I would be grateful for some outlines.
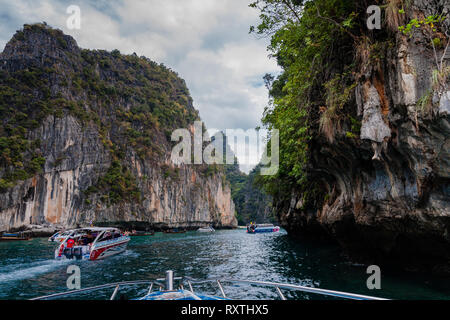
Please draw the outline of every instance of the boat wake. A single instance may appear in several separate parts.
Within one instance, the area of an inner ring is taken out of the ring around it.
[[[137,258],[141,255],[139,253],[129,249],[128,249],[119,255],[118,256],[118,257]]]
[[[0,268],[0,283],[8,282],[13,281],[23,280],[36,277],[38,275],[44,274],[52,271],[71,262],[71,260],[45,260],[41,261],[37,261],[29,263],[23,263],[10,265]]]
[[[101,261],[113,261],[118,260],[122,261],[125,260],[125,261],[131,258],[132,259],[138,258],[140,255],[139,253],[129,249],[125,250],[125,251],[111,257],[106,258],[108,259],[104,259]]]

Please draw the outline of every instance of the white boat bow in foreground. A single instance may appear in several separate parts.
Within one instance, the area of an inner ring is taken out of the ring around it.
[[[166,277],[161,279],[151,280],[125,281],[125,282],[113,283],[82,289],[53,294],[30,299],[35,300],[58,299],[64,297],[68,297],[101,290],[114,288],[110,300],[116,299],[120,289],[132,286],[148,286],[147,293],[143,296],[135,298],[134,300],[231,300],[226,294],[223,283],[229,283],[235,286],[245,284],[251,286],[267,287],[272,288],[276,291],[281,300],[287,300],[282,290],[288,290],[304,292],[345,299],[358,300],[389,300],[382,298],[350,293],[310,287],[292,284],[270,282],[264,281],[242,280],[224,278],[216,279],[197,280],[189,277],[174,277],[173,271],[166,271]],[[198,284],[204,284],[206,283],[215,283],[219,288],[222,296],[215,296],[202,294],[194,291],[193,285]],[[179,283],[177,288],[174,286],[175,280]],[[183,288],[186,285],[188,289]],[[160,289],[153,291],[156,288]]]

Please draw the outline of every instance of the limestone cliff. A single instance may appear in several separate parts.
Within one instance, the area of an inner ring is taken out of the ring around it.
[[[416,1],[405,3],[401,1],[387,1],[389,6],[403,4],[404,14],[398,13],[402,6],[384,16],[385,22],[381,30],[365,30],[362,35],[358,35],[359,46],[355,46],[353,53],[356,58],[357,68],[354,77],[356,81],[354,93],[345,110],[352,120],[342,122],[333,139],[328,139],[315,127],[309,144],[308,173],[309,189],[293,188],[288,200],[279,196],[275,201],[281,223],[291,234],[320,236],[336,240],[350,255],[359,260],[386,265],[396,265],[411,270],[432,270],[438,272],[450,272],[450,135],[449,115],[450,97],[448,70],[446,79],[439,90],[435,89],[436,59],[427,32],[431,32],[429,27],[420,28],[410,36],[398,31],[398,27],[415,18],[419,19],[436,14],[442,14],[448,20],[440,25],[449,26],[450,5],[448,1]],[[440,63],[449,65],[450,53],[444,54],[449,38],[449,30],[435,30],[436,54]],[[333,56],[334,61],[344,58]],[[365,18],[365,12],[361,11],[361,16]]]
[[[0,55],[0,109],[2,125],[0,132],[0,231],[27,227],[31,225],[51,225],[69,227],[89,225],[126,225],[158,229],[177,227],[193,228],[212,224],[216,227],[233,227],[237,225],[230,189],[222,170],[202,165],[173,165],[170,160],[171,147],[170,134],[175,128],[191,128],[198,115],[185,84],[174,72],[143,57],[121,55],[117,50],[111,52],[80,49],[73,38],[44,24],[27,25],[16,33]]]

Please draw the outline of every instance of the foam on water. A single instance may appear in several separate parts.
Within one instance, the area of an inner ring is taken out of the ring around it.
[[[132,250],[127,249],[127,250],[123,252],[116,256],[117,257],[127,257],[136,258],[140,256],[140,254]]]
[[[300,242],[287,236],[284,231],[274,234],[249,235],[241,230],[222,230],[210,235],[191,233],[173,235],[158,233],[153,237],[136,237],[131,240],[126,251],[103,260],[91,261],[53,260],[55,246],[44,239],[35,239],[25,243],[5,243],[0,246],[0,299],[26,299],[66,291],[67,266],[74,263],[80,267],[82,288],[114,282],[162,278],[167,270],[173,270],[176,276],[188,276],[199,279],[204,279],[220,277],[288,283],[370,295],[375,295],[366,286],[368,276],[364,267],[350,265],[337,246],[304,241]],[[450,299],[449,291],[450,281],[443,279],[424,276],[385,272],[383,274],[383,290],[378,293],[381,297],[399,299]],[[237,299],[278,299],[277,293],[271,288],[226,284],[225,291],[229,297]],[[282,290],[287,299],[325,299],[321,296],[287,290]],[[220,295],[220,291],[217,286],[208,284],[197,284],[193,290],[207,294]],[[108,299],[112,292],[109,288],[104,292],[97,291],[79,297],[83,299]],[[143,296],[148,288],[142,289],[134,287],[124,291],[129,298]]]
[[[29,263],[25,263],[9,265],[0,269],[0,283],[22,280],[32,278],[52,271],[73,261],[71,260],[45,260]]]

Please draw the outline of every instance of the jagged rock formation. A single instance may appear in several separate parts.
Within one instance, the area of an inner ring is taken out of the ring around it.
[[[317,187],[306,191],[294,189],[288,201],[282,198],[275,199],[276,207],[282,225],[290,234],[320,236],[336,240],[352,256],[359,260],[386,265],[400,266],[406,269],[450,273],[450,138],[449,111],[450,96],[447,77],[446,90],[427,96],[432,86],[432,71],[437,68],[430,40],[419,30],[410,38],[393,28],[389,32],[390,39],[377,49],[378,59],[369,59],[373,52],[364,52],[368,55],[360,67],[354,96],[347,110],[359,124],[359,130],[353,130],[346,123],[337,132],[333,143],[317,132],[309,144],[308,178]],[[396,17],[405,23],[414,18],[443,12],[449,22],[450,4],[446,1],[416,1],[405,7],[406,17]],[[437,49],[438,58],[443,55],[446,41],[442,33],[437,35],[444,42]],[[424,98],[431,100],[424,111]],[[387,34],[384,28],[384,32],[375,30],[372,34]],[[442,59],[450,64],[449,55]]]
[[[218,170],[209,175],[207,165],[173,165],[170,160],[171,147],[170,134],[175,128],[193,128],[192,124],[198,117],[185,84],[174,72],[143,57],[121,55],[118,51],[109,52],[80,49],[73,38],[44,24],[27,25],[16,33],[0,55],[0,110],[2,125],[0,133],[0,231],[39,225],[52,224],[56,226],[71,227],[87,225],[132,225],[136,227],[160,229],[175,227],[193,228],[212,224],[216,227],[232,228],[237,225],[230,189],[222,171]]]

